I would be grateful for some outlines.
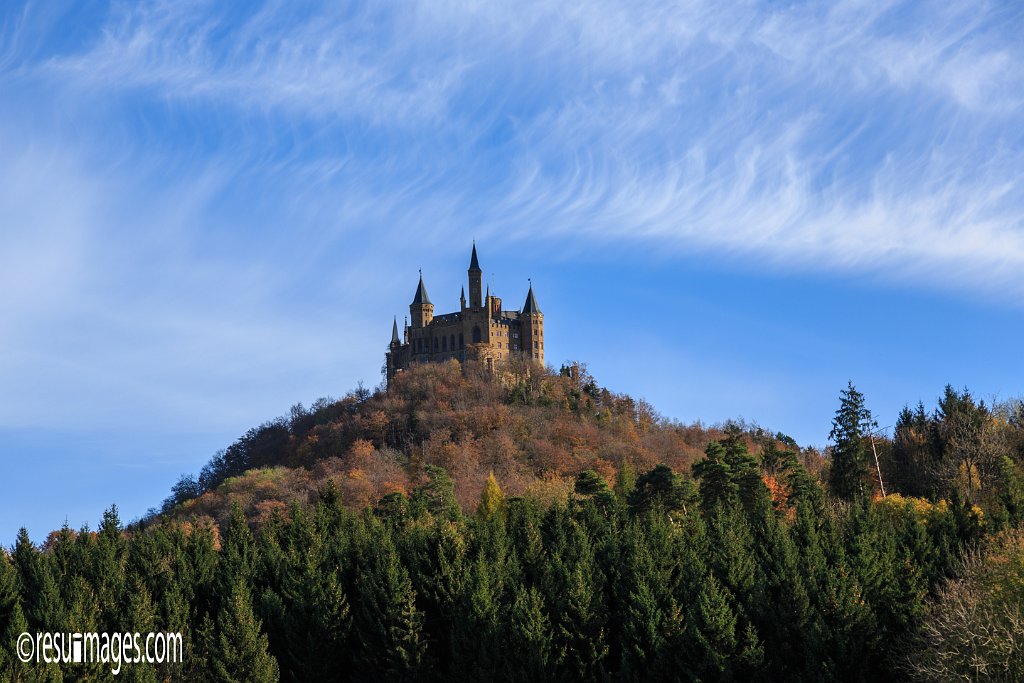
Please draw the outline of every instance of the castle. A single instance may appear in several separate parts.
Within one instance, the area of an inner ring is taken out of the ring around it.
[[[482,274],[474,242],[468,274],[469,286],[469,303],[462,288],[459,312],[436,315],[423,281],[422,272],[410,309],[411,324],[404,324],[404,333],[400,338],[396,317],[393,324],[392,337],[386,357],[386,374],[389,381],[396,373],[420,363],[473,359],[486,363],[489,368],[497,361],[521,355],[544,365],[544,337],[543,316],[532,289],[532,281],[522,311],[502,310],[502,299],[491,295],[489,285],[486,295],[482,295]]]

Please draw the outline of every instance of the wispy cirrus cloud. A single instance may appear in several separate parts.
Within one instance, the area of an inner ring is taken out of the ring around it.
[[[259,137],[233,149],[248,174],[254,154],[266,174],[311,169],[321,188],[346,187],[349,211],[389,209],[406,220],[480,231],[480,224],[526,231],[538,224],[563,235],[581,231],[616,240],[641,235],[674,245],[767,256],[770,261],[872,273],[882,270],[911,280],[948,286],[951,278],[972,288],[1022,291],[1015,271],[1024,265],[1024,202],[1018,199],[1024,152],[1020,122],[1024,61],[1013,29],[1024,23],[1012,4],[849,2],[764,4],[598,2],[577,6],[535,1],[513,8],[475,2],[350,4],[297,11],[288,2],[227,9],[216,3],[146,3],[121,7],[108,18],[100,35],[84,48],[38,61],[35,71],[80,93],[142,91],[177,108],[203,106],[223,117],[265,115],[338,132],[337,138],[282,156]]]
[[[144,0],[132,3],[7,3],[0,10],[0,451],[21,448],[4,430],[37,430],[56,423],[77,434],[106,429],[113,451],[131,431],[143,445],[166,433],[165,476],[196,467],[227,439],[297,400],[346,389],[354,376],[375,381],[393,310],[400,318],[418,267],[445,262],[474,236],[487,241],[486,257],[545,261],[595,245],[627,254],[637,244],[645,262],[618,264],[646,285],[651,255],[697,252],[728,270],[871,278],[1014,308],[1024,293],[1024,43],[1024,10],[1012,2],[743,2],[594,0],[589,2],[438,0],[325,3]],[[747,359],[726,333],[758,315],[757,297],[707,291],[686,302],[660,297],[653,283],[641,295],[657,305],[627,343],[659,353],[680,353],[677,336],[700,334],[664,312],[693,305],[712,322],[689,366],[709,389],[691,400],[733,408],[744,388],[764,406],[790,406],[798,433],[819,434],[812,416],[825,402],[819,374],[779,401],[770,393],[804,373],[882,373],[905,383],[920,351],[834,335],[814,309],[768,322],[792,335]],[[590,316],[566,324],[551,341],[602,358]],[[461,265],[428,275],[432,296],[455,305]],[[959,338],[953,325],[932,341],[944,373]],[[619,359],[613,343],[604,360],[626,382],[650,379]],[[679,414],[678,374],[663,377],[666,413]],[[815,333],[813,371],[793,347]],[[544,291],[571,293],[580,280],[567,278]],[[863,348],[876,349],[870,369],[856,364]],[[941,319],[946,311],[921,310],[916,320]],[[765,303],[779,310],[791,288]],[[979,336],[1001,325],[979,319]],[[975,365],[973,377],[1002,386]],[[124,496],[139,489],[125,479]]]

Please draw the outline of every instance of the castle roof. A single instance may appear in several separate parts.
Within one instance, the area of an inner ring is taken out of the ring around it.
[[[469,270],[475,272],[481,272],[478,260],[477,253],[474,242],[472,250],[471,261],[470,265]]]
[[[531,283],[526,301],[522,311],[523,314],[540,314],[542,313],[536,300],[532,287],[532,283]]]
[[[419,282],[412,305],[427,304],[433,305],[432,304],[426,291],[422,276],[421,272]]]
[[[397,318],[395,317],[393,324],[392,343],[395,344],[400,343],[400,341],[397,324]]]

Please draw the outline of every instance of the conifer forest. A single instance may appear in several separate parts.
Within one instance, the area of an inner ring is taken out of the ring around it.
[[[39,540],[22,531],[0,557],[0,681],[252,681],[740,681],[1021,680],[1024,676],[1024,468],[1024,411],[1019,401],[987,403],[964,389],[941,389],[934,406],[908,405],[890,431],[879,430],[867,398],[852,384],[838,390],[828,447],[821,451],[755,424],[685,425],[663,418],[648,403],[601,388],[580,363],[546,371],[513,361],[491,372],[455,362],[401,372],[387,389],[357,389],[339,400],[325,399],[248,431],[195,475],[184,475],[166,500],[141,519],[126,521],[111,506],[96,529],[64,527]],[[184,637],[184,661],[160,665],[62,667],[21,663],[13,649],[18,633],[36,631],[180,631]]]

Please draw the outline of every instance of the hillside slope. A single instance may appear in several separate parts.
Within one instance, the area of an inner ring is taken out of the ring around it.
[[[393,492],[408,493],[426,480],[426,466],[442,466],[454,479],[457,500],[466,511],[475,506],[491,471],[509,496],[526,495],[544,501],[565,500],[577,473],[593,469],[611,484],[624,464],[640,473],[660,463],[686,473],[710,442],[723,437],[722,429],[676,423],[663,418],[646,402],[600,388],[580,363],[566,366],[557,373],[520,362],[505,363],[494,374],[455,362],[426,365],[398,375],[387,390],[372,392],[360,389],[337,401],[319,400],[310,409],[294,406],[290,415],[252,429],[211,461],[197,478],[183,477],[162,511],[178,518],[206,516],[223,521],[232,501],[240,502],[249,517],[259,522],[293,502],[307,503],[328,480],[333,481],[347,506],[360,509]],[[772,438],[761,430],[749,428],[745,437],[755,452]],[[805,455],[810,470],[820,469],[820,460],[812,453]]]

